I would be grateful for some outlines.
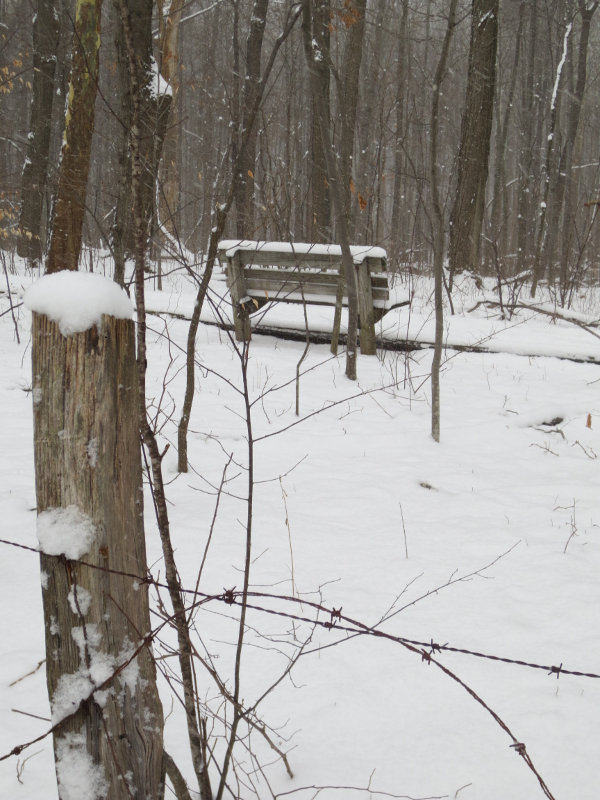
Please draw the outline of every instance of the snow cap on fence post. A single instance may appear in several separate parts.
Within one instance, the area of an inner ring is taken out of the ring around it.
[[[60,332],[65,336],[69,336],[86,331],[95,325],[100,329],[103,315],[113,316],[117,319],[133,319],[133,305],[123,289],[113,281],[99,274],[69,271],[65,270],[42,277],[26,290],[24,297],[24,304],[30,311],[42,314],[58,324]]]

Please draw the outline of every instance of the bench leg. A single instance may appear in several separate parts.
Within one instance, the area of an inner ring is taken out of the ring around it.
[[[247,342],[251,340],[251,327],[249,317],[248,303],[243,304],[239,301],[246,297],[246,290],[242,264],[240,264],[239,254],[237,252],[232,259],[228,259],[227,281],[230,292],[232,307],[232,313],[236,337],[237,342]]]
[[[370,273],[366,260],[357,267],[358,275],[358,308],[360,319],[360,343],[361,353],[365,355],[376,355],[376,338]]]

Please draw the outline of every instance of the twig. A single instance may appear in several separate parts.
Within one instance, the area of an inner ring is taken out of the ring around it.
[[[46,661],[46,659],[42,659],[38,664],[33,670],[27,673],[9,684],[9,687],[11,687],[28,677],[35,674]]]
[[[10,309],[14,325],[17,342],[20,346],[20,339],[17,320],[15,318],[13,302],[8,274],[4,252],[4,250],[0,247],[0,253],[2,258],[3,268],[6,279],[7,289],[10,306]]]
[[[403,530],[404,535],[405,547],[406,559],[408,559],[407,539],[402,507],[401,502],[399,502],[399,506],[401,515]]]

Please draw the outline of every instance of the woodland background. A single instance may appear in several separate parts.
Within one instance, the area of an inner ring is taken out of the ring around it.
[[[498,11],[496,79],[493,94],[491,141],[481,240],[473,263],[459,265],[486,274],[515,275],[533,266],[542,227],[540,267],[553,284],[559,281],[564,304],[574,283],[595,280],[600,239],[594,222],[597,206],[584,206],[598,196],[599,61],[596,3],[582,0],[516,0],[460,2],[439,102],[438,175],[447,231],[454,201],[469,62],[471,19],[479,6]],[[327,0],[315,6],[315,18],[322,20],[320,47],[330,51],[331,69],[321,71],[329,106],[329,125],[340,164],[348,173],[351,243],[379,244],[388,250],[393,266],[427,271],[433,263],[430,176],[431,99],[450,3],[433,0],[373,0],[337,5]],[[207,2],[173,0],[169,8],[154,7],[155,57],[174,92],[156,195],[161,234],[157,235],[156,214],[153,236],[165,249],[174,238],[200,260],[207,250],[214,204],[225,199],[248,100],[245,86],[259,70],[290,11],[288,2],[255,3],[266,23],[262,42],[251,27],[253,4],[247,0]],[[336,229],[299,23],[281,45],[265,93],[236,196],[235,212],[226,223],[225,235],[285,241],[336,242]],[[27,255],[28,221],[22,218],[23,176],[31,130],[43,120],[30,118],[35,50],[56,49],[48,167],[40,221],[41,249],[45,248],[57,183],[73,38],[75,2],[39,3],[52,8],[55,18],[54,37],[34,26],[37,3],[3,0],[0,5],[0,246]],[[123,44],[119,42],[118,5],[103,3],[99,78],[83,244],[94,250],[112,248],[126,137],[123,133],[121,102],[128,80]]]

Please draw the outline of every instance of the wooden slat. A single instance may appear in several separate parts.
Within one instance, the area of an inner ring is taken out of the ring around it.
[[[245,280],[250,283],[254,280],[260,280],[265,282],[298,284],[315,285],[337,285],[339,277],[337,273],[315,273],[262,269],[252,269],[246,268],[244,271]]]
[[[337,290],[337,283],[325,283],[321,284],[311,283],[302,283],[295,281],[286,281],[282,282],[266,281],[256,278],[250,279],[246,278],[246,293],[250,296],[265,297],[265,290],[270,299],[285,299],[286,295],[292,293],[300,293],[302,288],[306,294],[328,297],[335,297]],[[385,287],[372,287],[372,300],[389,300],[389,290]]]
[[[320,269],[338,269],[341,261],[341,256],[334,256],[318,254],[300,254],[265,252],[264,251],[238,251],[241,263],[245,265],[293,267],[304,267],[308,266]]]
[[[244,271],[244,277],[245,281],[250,283],[254,280],[260,280],[265,282],[282,283],[290,283],[309,285],[327,285],[332,284],[337,285],[338,277],[338,273],[324,272],[306,272],[286,271],[275,269],[258,269],[246,268]],[[371,277],[371,285],[375,288],[388,288],[388,281],[386,275],[375,275]]]
[[[245,266],[249,265],[283,267],[301,269],[305,268],[322,269],[334,269],[338,271],[341,260],[341,256],[321,254],[297,254],[262,251],[247,251],[241,250],[237,252],[241,264]],[[382,272],[387,271],[386,259],[366,257],[366,262],[372,272]]]

